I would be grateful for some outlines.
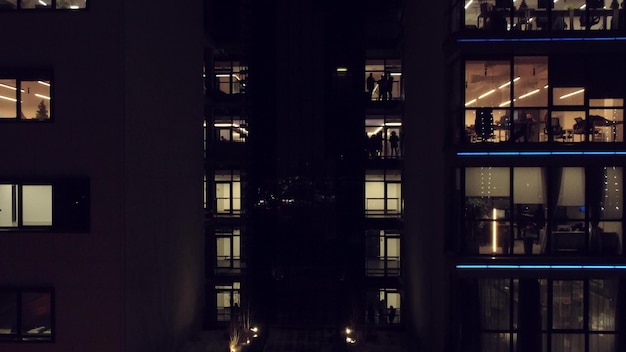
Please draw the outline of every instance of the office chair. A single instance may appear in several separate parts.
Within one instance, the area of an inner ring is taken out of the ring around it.
[[[547,126],[544,130],[544,132],[549,136],[551,132],[551,134],[553,138],[553,140],[561,139],[564,141],[567,139],[566,132],[560,124],[560,122],[559,118],[553,117],[550,121],[550,131]]]

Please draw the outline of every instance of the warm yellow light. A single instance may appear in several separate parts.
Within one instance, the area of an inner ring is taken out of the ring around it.
[[[559,98],[560,99],[564,99],[574,95],[579,94],[585,91],[583,90],[585,89],[581,89],[576,91],[575,91],[564,95]]]
[[[494,254],[497,250],[497,209],[493,207],[492,214],[492,220],[493,218],[492,225],[492,251]]]
[[[511,84],[511,82],[515,82],[519,80],[521,77],[519,76],[514,79],[512,80],[514,81],[509,81],[505,83],[498,87],[498,89],[501,89]]]
[[[339,72],[346,72],[349,70],[345,67],[337,67],[336,71]]]
[[[522,99],[531,95],[538,93],[540,90],[538,89],[536,89],[520,96],[518,99]]]
[[[478,99],[481,99],[495,92],[496,90],[497,89],[493,89],[479,96]]]
[[[35,93],[37,94],[34,94],[35,96],[48,100],[52,99],[48,96],[43,95],[39,94]]]
[[[473,0],[469,0],[465,6],[464,7],[464,8],[466,11],[468,7],[472,4]]]
[[[9,100],[7,101],[17,102],[17,99],[12,98],[0,95],[0,99]]]
[[[465,107],[466,106],[470,105],[476,102],[477,100],[478,99],[474,99],[470,101],[465,103]]]
[[[50,85],[50,83],[43,81],[39,80],[41,81],[37,81],[38,83],[49,87]]]
[[[8,89],[15,90],[13,91],[17,90],[16,87],[14,87],[4,84],[0,83],[0,87],[6,88]]]
[[[352,331],[351,330],[348,326],[345,330],[345,333],[349,335],[349,333],[350,335]]]

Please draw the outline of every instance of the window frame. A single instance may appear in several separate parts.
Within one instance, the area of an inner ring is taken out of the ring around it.
[[[11,89],[15,90],[15,98],[11,97],[5,97],[2,101],[15,100],[15,117],[4,117],[0,118],[0,123],[18,122],[21,123],[44,123],[54,121],[55,97],[54,87],[55,87],[53,70],[47,69],[20,69],[0,68],[0,80],[15,80],[15,87],[11,88],[6,85],[2,85],[3,89]],[[40,95],[33,93],[39,98],[46,103],[48,117],[44,119],[39,119],[35,117],[29,118],[24,116],[23,111],[23,103],[20,97],[25,93],[30,95],[30,87],[26,91],[22,88],[23,82],[37,82],[43,85],[47,85],[49,96]]]
[[[30,287],[0,286],[0,294],[15,294],[16,314],[15,320],[16,332],[7,334],[0,334],[0,344],[5,343],[55,343],[55,291],[53,287],[40,287],[36,286]],[[50,334],[38,334],[35,336],[29,336],[23,333],[23,314],[24,302],[22,301],[23,295],[28,293],[47,293],[50,297],[49,317],[50,323]]]

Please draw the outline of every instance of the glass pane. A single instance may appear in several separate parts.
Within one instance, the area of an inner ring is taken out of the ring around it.
[[[5,184],[0,184],[0,209],[3,209],[0,212],[0,227],[18,227],[18,213],[20,208],[18,205],[19,198],[18,195],[18,189],[17,185]]]
[[[17,0],[5,0],[0,3],[0,10],[12,9],[16,9],[17,7]]]
[[[51,8],[52,2],[52,0],[20,0],[20,5],[22,9],[47,8]]]
[[[579,252],[585,249],[586,245],[587,228],[585,224],[585,174],[583,168],[571,167],[566,167],[556,171],[552,176],[552,188],[560,189],[557,201],[557,206],[553,214],[552,247],[553,251],[566,253],[569,252]]]
[[[17,334],[17,292],[0,292],[0,340],[4,335]]]
[[[581,352],[585,351],[584,343],[585,339],[583,334],[552,334],[551,352]]]
[[[50,119],[50,105],[51,101],[50,90],[50,81],[39,80],[37,81],[22,81],[20,86],[22,91],[20,106],[22,119],[29,119],[46,120]]]
[[[56,3],[56,8],[59,9],[79,9],[86,8],[86,4],[87,0],[57,0]]]
[[[22,185],[23,217],[22,221],[24,226],[52,226],[52,185]]]
[[[513,83],[514,95],[514,106],[519,107],[546,107],[548,100],[548,61],[547,57],[516,57],[514,63],[514,79]],[[534,116],[535,120],[544,116]]]
[[[231,191],[229,183],[216,183],[216,211],[219,213],[227,213],[231,211]]]
[[[510,286],[511,280],[507,279],[484,279],[480,281],[480,287],[479,292],[481,301],[482,321],[481,329],[488,330],[511,330],[511,312],[510,308],[511,294],[511,288]]]
[[[621,254],[622,228],[622,177],[623,169],[619,167],[588,167],[587,176],[588,174],[589,199],[588,200],[591,232],[590,237],[590,249],[592,253],[602,255]]]
[[[51,309],[52,305],[51,298],[51,294],[46,292],[24,292],[22,295],[22,324],[21,331],[23,335],[37,335],[41,336],[50,335],[52,331],[51,318]]]
[[[0,118],[11,118],[13,119],[17,117],[17,84],[16,80],[6,79],[0,79]]]
[[[585,91],[583,87],[553,87],[553,105],[560,106],[566,105],[573,106],[577,106],[584,105],[584,91]]]
[[[508,254],[510,250],[510,200],[509,196],[510,188],[510,168],[492,168],[466,168],[466,241],[467,249],[470,253],[493,254]]]
[[[513,187],[514,193],[514,218],[515,222],[514,231],[514,253],[519,254],[538,254],[544,252],[546,239],[545,235],[547,190],[544,183],[545,171],[541,168],[530,167],[526,168],[514,168],[514,183]]]
[[[592,123],[593,133],[593,137],[592,141],[597,142],[624,142],[623,123],[624,123],[623,114],[623,109],[613,108],[607,108],[603,109],[589,109],[589,118]]]
[[[616,335],[603,333],[601,334],[590,334],[589,339],[590,351],[597,352],[613,352],[617,350],[615,346],[616,342]]]
[[[590,329],[593,331],[615,331],[616,327],[615,322],[617,294],[618,290],[618,280],[590,280],[590,285],[589,299]]]
[[[554,281],[553,286],[553,329],[582,329],[583,325],[583,281]],[[564,335],[563,339],[566,340],[568,335]]]
[[[511,79],[510,74],[510,65],[509,61],[488,61],[467,61],[465,76],[466,81],[465,96],[465,106],[469,108],[490,107],[495,108],[505,106],[510,100]]]
[[[517,142],[531,142],[548,141],[545,137],[545,122],[547,114],[547,110],[543,109],[516,109],[513,114],[513,127],[514,131],[511,140]]]
[[[231,243],[230,238],[217,238],[217,254],[218,266],[223,267],[230,267],[230,259],[232,258],[231,253]]]
[[[481,336],[481,351],[498,352],[507,352],[511,351],[511,333],[483,333]]]

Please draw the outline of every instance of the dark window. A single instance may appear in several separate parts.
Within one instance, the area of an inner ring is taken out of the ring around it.
[[[38,10],[54,9],[63,10],[75,10],[86,9],[88,1],[86,0],[0,0],[0,10],[29,10],[27,11]]]
[[[20,342],[37,341],[54,341],[54,296],[52,288],[22,288],[0,287],[0,341]]]

